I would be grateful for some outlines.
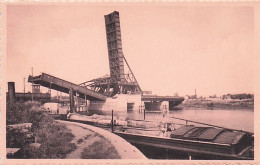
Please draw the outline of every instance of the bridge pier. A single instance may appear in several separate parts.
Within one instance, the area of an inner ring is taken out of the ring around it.
[[[74,97],[75,99],[74,98],[75,102],[75,112],[81,111],[80,110],[80,109],[78,97],[78,94],[77,91]]]
[[[85,103],[85,111],[88,111],[88,107],[86,106],[88,106],[88,102],[86,98],[86,95],[84,95],[85,99],[84,97]]]
[[[183,101],[181,100],[178,100],[174,101],[169,101],[169,110],[174,110],[174,107],[178,105]]]
[[[181,100],[178,100],[174,101],[158,101],[144,102],[146,103],[145,106],[146,109],[150,109],[153,108],[151,109],[161,110],[165,110],[169,111],[170,110],[174,110],[174,107],[178,105],[183,101]]]
[[[112,109],[115,111],[137,111],[138,113],[139,107],[141,104],[141,95],[122,94],[118,94],[112,98],[107,98],[106,101],[90,101],[89,108],[89,110],[94,110],[107,111],[111,111]]]
[[[146,101],[144,102],[145,108],[146,110],[151,111],[168,111],[169,109],[169,102],[167,101]]]
[[[73,113],[75,110],[74,98],[73,89],[71,88],[69,89],[70,103],[70,113]]]

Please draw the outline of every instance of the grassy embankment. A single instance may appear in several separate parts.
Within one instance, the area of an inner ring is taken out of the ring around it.
[[[222,100],[203,100],[198,99],[194,100],[187,100],[175,108],[179,108],[185,110],[197,110],[195,109],[202,110],[215,110],[213,109],[220,110],[233,110],[238,109],[253,110],[254,108],[254,101],[252,100],[228,100],[230,101]]]
[[[84,159],[120,159],[120,157],[117,152],[115,148],[105,139],[101,136],[99,136],[100,138],[100,140],[95,141],[93,144],[88,147],[84,148],[83,152],[81,154],[81,158]]]
[[[12,105],[7,105],[6,124],[7,124],[6,141],[6,148],[21,148],[16,154],[8,158],[35,159],[49,159],[66,158],[68,154],[69,154],[81,148],[77,145],[81,145],[84,143],[83,147],[83,151],[75,156],[83,159],[119,159],[120,157],[115,149],[104,137],[97,134],[91,131],[84,132],[83,129],[84,138],[76,141],[76,143],[72,141],[78,138],[77,132],[73,130],[68,129],[69,127],[54,120],[53,118],[54,116],[49,115],[39,102],[28,102],[24,103],[18,102]],[[28,135],[28,132],[23,129],[25,128],[13,129],[7,125],[14,124],[19,124],[22,123],[32,123],[32,126],[29,132],[32,132],[33,136],[33,140],[28,140],[25,135]],[[90,145],[86,145],[87,144],[94,140],[94,143]]]
[[[33,134],[34,142],[29,142],[26,140],[24,131],[20,129],[7,129],[6,136],[6,148],[19,148],[21,149],[11,158],[38,158],[36,159],[45,158],[51,159],[56,158],[65,158],[65,156],[76,148],[74,144],[70,143],[74,136],[65,126],[57,122],[48,114],[44,110],[40,105],[40,103],[34,102],[28,102],[24,103],[18,102],[12,105],[7,105],[6,124],[8,125],[12,124],[27,123],[32,123],[32,127],[31,130]],[[38,145],[31,145],[36,144]]]

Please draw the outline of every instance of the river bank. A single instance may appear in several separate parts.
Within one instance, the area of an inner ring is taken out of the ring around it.
[[[183,110],[219,110],[223,109],[228,110],[242,109],[249,110],[254,110],[254,100],[245,99],[243,100],[235,100],[231,99],[229,100],[215,99],[209,100],[193,99],[190,99],[186,100],[182,103],[174,108],[174,110],[182,109]]]
[[[6,145],[7,151],[13,150],[11,149],[16,148],[16,152],[10,154],[7,152],[7,158],[18,159],[50,159],[65,158],[65,156],[76,148],[74,144],[71,143],[71,141],[74,137],[70,130],[65,127],[64,125],[57,122],[49,115],[39,102],[17,102],[7,106],[6,125]]]
[[[7,119],[6,144],[7,158],[10,159],[146,159],[146,157],[137,149],[121,138],[105,130],[83,124],[70,122],[66,121],[56,120],[57,117],[50,115],[46,109],[38,102],[19,102],[7,106]]]
[[[71,122],[67,121],[57,120],[58,122],[66,125],[66,127],[70,129],[75,137],[72,141],[77,147],[74,151],[67,155],[66,159],[147,159],[138,149],[125,140],[118,136],[106,130],[96,127],[89,125],[76,122]]]

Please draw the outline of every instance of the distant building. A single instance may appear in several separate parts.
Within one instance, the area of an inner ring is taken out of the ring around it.
[[[229,94],[225,95],[223,95],[222,99],[231,99],[231,95]]]
[[[32,93],[40,93],[40,85],[36,84],[33,84],[32,89]]]
[[[209,96],[209,98],[217,98],[216,94]]]
[[[195,93],[196,94],[192,95],[189,96],[188,94],[188,98],[191,99],[197,99],[197,93],[195,88]]]
[[[197,95],[187,95],[187,98],[190,99],[197,99]]]

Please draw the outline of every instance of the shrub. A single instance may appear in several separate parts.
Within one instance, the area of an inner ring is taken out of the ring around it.
[[[26,123],[32,123],[32,120],[34,120],[33,116],[36,114],[42,115],[41,114],[45,113],[44,107],[40,106],[41,104],[37,102],[24,102],[26,103],[21,102],[17,102],[14,104],[7,104],[6,110],[7,108],[6,115],[6,123],[7,125],[11,124]]]
[[[42,155],[40,155],[40,158],[64,158],[65,156],[76,148],[75,144],[70,143],[70,142],[74,137],[74,135],[63,125],[53,120],[46,121],[48,122],[42,121],[36,128],[35,126],[34,131],[37,141],[37,142],[42,144],[40,148],[42,151]]]
[[[11,148],[19,148],[26,144],[27,143],[25,138],[21,138],[26,136],[26,133],[22,132],[21,129],[7,129],[6,138],[6,147]]]
[[[24,123],[27,122],[32,123],[32,132],[35,137],[35,142],[39,143],[41,144],[39,148],[31,147],[33,146],[28,145],[26,141],[22,140],[24,136],[23,132],[15,131],[7,131],[7,147],[21,147],[20,151],[15,154],[15,158],[64,158],[65,156],[76,148],[75,144],[69,143],[75,136],[65,126],[57,122],[46,112],[44,108],[40,106],[40,103],[34,102],[28,102],[26,103],[18,102],[12,105],[7,105],[7,125],[12,124]]]

